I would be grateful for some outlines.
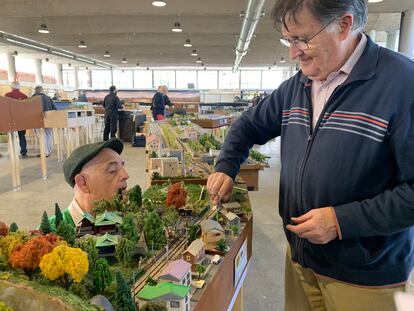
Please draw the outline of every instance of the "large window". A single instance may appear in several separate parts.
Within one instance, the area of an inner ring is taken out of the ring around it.
[[[63,69],[62,72],[63,80],[63,84],[64,86],[75,87],[75,83],[74,70],[72,69],[66,68],[68,69]]]
[[[42,70],[43,80],[45,84],[56,84],[57,82],[57,68],[56,64],[51,63],[47,62],[42,62]]]
[[[274,89],[278,88],[280,84],[284,81],[283,76],[283,71],[281,70],[270,70],[266,71],[262,71],[262,89]]]
[[[218,87],[217,71],[210,70],[206,70],[204,71],[198,71],[198,89],[217,89]]]
[[[219,89],[239,89],[240,77],[240,73],[238,70],[235,74],[231,71],[219,71]]]
[[[111,85],[112,84],[111,77],[111,71],[109,70],[93,70],[91,71],[92,81],[92,88],[97,89],[108,89]]]
[[[141,89],[153,89],[152,72],[151,70],[135,70],[134,73],[134,88]]]
[[[90,88],[91,86],[91,74],[89,70],[84,69],[80,70],[82,69],[78,70],[78,74],[79,88],[84,89]]]
[[[176,71],[176,87],[177,89],[181,89],[196,88],[197,86],[196,80],[197,72],[195,71]]]
[[[164,70],[160,71],[154,71],[154,88],[156,88],[161,85],[165,85],[170,89],[174,89],[176,88],[175,83],[175,71],[171,71]]]
[[[113,82],[115,86],[120,89],[131,89],[134,87],[133,84],[133,79],[132,70],[114,70],[113,73],[113,78],[114,82]]]
[[[241,83],[240,88],[243,89],[260,89],[261,87],[261,71],[256,71],[250,70],[252,71],[241,71]]]
[[[18,77],[19,81],[24,82],[30,82],[34,83],[35,81],[35,77],[36,69],[35,60],[30,58],[23,58],[19,56],[15,57],[16,70]]]
[[[2,53],[0,53],[0,80],[8,80],[8,62],[6,54]]]

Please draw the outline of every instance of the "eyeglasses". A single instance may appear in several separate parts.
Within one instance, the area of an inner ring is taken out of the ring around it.
[[[309,49],[309,47],[308,43],[319,34],[329,26],[333,21],[334,20],[332,20],[324,26],[317,32],[309,38],[307,39],[297,39],[299,38],[293,39],[282,38],[281,37],[280,42],[287,47],[291,47],[292,46],[298,49],[303,50]]]

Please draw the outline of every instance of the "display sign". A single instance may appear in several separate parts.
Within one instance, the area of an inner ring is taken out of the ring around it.
[[[234,287],[238,287],[237,286],[244,271],[246,267],[248,261],[247,254],[247,241],[246,239],[243,243],[234,259]]]

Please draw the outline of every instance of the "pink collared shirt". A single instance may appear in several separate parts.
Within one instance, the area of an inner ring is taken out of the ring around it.
[[[333,72],[329,74],[326,80],[322,81],[318,81],[316,80],[312,81],[312,97],[313,115],[312,124],[314,128],[326,103],[336,88],[344,82],[348,77],[353,68],[363,53],[366,46],[367,41],[367,37],[363,33],[360,40],[360,41],[351,55],[346,62],[340,69],[339,71]]]

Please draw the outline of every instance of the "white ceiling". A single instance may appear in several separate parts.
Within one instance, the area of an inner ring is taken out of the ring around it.
[[[242,23],[240,12],[246,9],[248,0],[167,0],[167,7],[157,8],[151,5],[152,0],[70,0],[0,0],[0,30],[21,36],[115,65],[125,67],[134,67],[138,61],[143,67],[182,66],[196,66],[194,57],[189,56],[191,49],[197,49],[206,66],[219,66],[232,67],[234,60],[234,48]],[[251,43],[249,52],[242,62],[241,66],[267,66],[278,60],[283,56],[288,59],[287,51],[279,43],[279,34],[273,29],[270,13],[274,0],[268,0],[264,7],[266,14],[256,29],[256,37]],[[384,0],[384,2],[369,5],[369,18],[366,30],[375,29],[379,31],[394,30],[399,28],[400,20],[400,12],[414,8],[414,0]],[[19,50],[21,54],[43,58],[48,57],[53,61],[60,61],[51,55],[36,55],[23,49],[1,46],[0,50]],[[51,31],[50,35],[37,33],[40,23],[45,23]],[[174,22],[180,22],[184,31],[180,33],[170,32]],[[88,46],[87,50],[76,47],[81,39],[80,33]],[[188,37],[194,46],[186,49],[183,45]],[[104,50],[110,50],[111,58],[103,58]],[[128,59],[128,65],[120,64],[123,57]]]

